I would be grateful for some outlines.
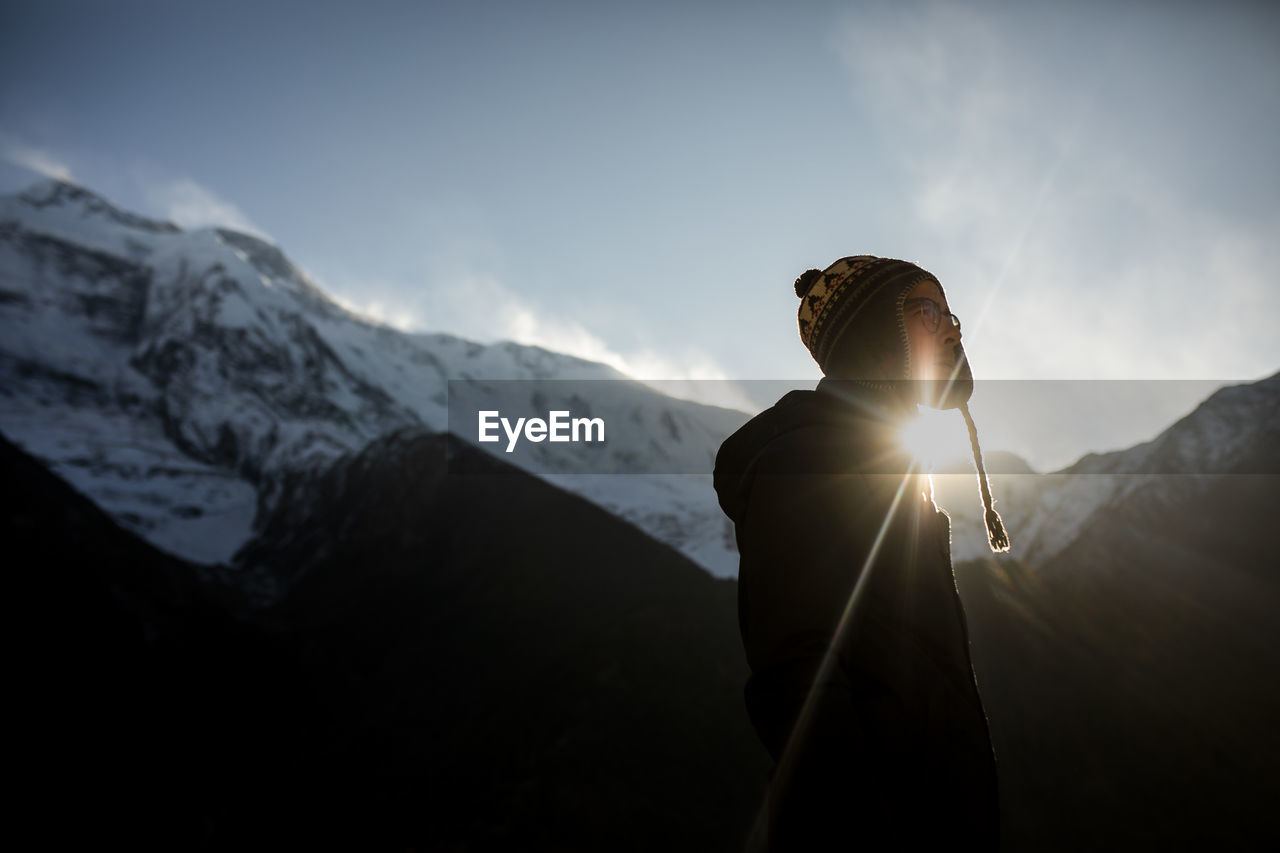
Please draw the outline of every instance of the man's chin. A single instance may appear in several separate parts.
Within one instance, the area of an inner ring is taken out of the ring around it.
[[[945,380],[938,380],[922,383],[925,397],[924,405],[943,410],[958,408],[969,400],[973,391],[973,381],[971,377],[965,377],[949,382]]]
[[[959,368],[944,372],[943,378],[922,381],[918,383],[919,403],[929,407],[942,410],[958,408],[969,400],[974,390],[973,376],[966,358],[960,362]]]

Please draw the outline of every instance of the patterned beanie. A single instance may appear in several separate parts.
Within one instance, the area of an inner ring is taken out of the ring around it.
[[[796,295],[801,298],[798,314],[800,337],[825,374],[830,375],[837,359],[836,352],[862,342],[845,340],[857,320],[870,313],[869,307],[888,297],[899,303],[893,306],[899,317],[897,334],[902,354],[900,377],[884,377],[907,379],[910,374],[906,332],[900,321],[900,299],[918,283],[925,280],[937,281],[936,277],[912,263],[901,260],[862,255],[842,258],[822,271],[810,270],[795,281]],[[883,330],[885,322],[871,324],[873,332]]]
[[[802,300],[798,312],[799,336],[826,376],[865,372],[867,355],[883,352],[890,356],[889,375],[875,378],[907,380],[911,377],[910,348],[901,307],[909,291],[922,281],[930,280],[942,288],[936,277],[916,265],[902,260],[861,255],[841,258],[824,270],[810,269],[795,280],[795,294]],[[1010,542],[991,495],[975,424],[967,406],[967,390],[954,406],[960,409],[968,430],[979,483],[990,547],[995,552],[1009,551]],[[861,376],[853,381],[876,386],[883,384]]]

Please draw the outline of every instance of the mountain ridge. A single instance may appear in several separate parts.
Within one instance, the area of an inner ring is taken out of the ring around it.
[[[51,180],[0,202],[0,267],[7,270],[0,308],[0,377],[7,375],[0,429],[65,475],[119,519],[167,551],[208,565],[228,561],[275,499],[277,480],[288,472],[322,465],[400,427],[447,429],[450,388],[465,402],[487,408],[558,402],[546,383],[597,379],[626,384],[632,391],[613,395],[611,423],[679,422],[679,433],[659,446],[686,469],[710,468],[715,437],[746,417],[742,413],[665,397],[605,365],[511,342],[482,345],[446,334],[402,333],[352,314],[324,294],[275,244],[225,228],[183,229],[121,212],[90,191]],[[715,574],[732,573],[710,488],[640,478],[608,489],[599,477],[573,477],[592,469],[561,445],[520,461],[582,493],[695,555]],[[616,434],[610,469],[620,474],[645,473],[644,451],[652,442],[639,428]],[[486,381],[495,376],[526,383],[502,386]]]
[[[736,574],[737,558],[732,528],[715,501],[709,477],[719,443],[749,417],[746,413],[669,398],[603,364],[512,342],[481,344],[442,333],[402,333],[353,314],[330,298],[271,240],[225,228],[184,229],[121,210],[88,190],[51,179],[0,201],[0,430],[45,461],[123,523],[166,551],[206,565],[228,564],[271,511],[290,472],[319,469],[401,428],[450,431],[472,441],[474,426],[450,415],[487,408],[537,413],[580,408],[587,403],[574,383],[603,379],[590,406],[612,424],[608,448],[602,451],[547,443],[525,447],[508,461],[589,499],[681,551],[718,577]],[[994,492],[1020,558],[1044,562],[1076,540],[1093,514],[1118,501],[1145,475],[1222,471],[1241,464],[1276,468],[1264,451],[1278,441],[1266,425],[1276,419],[1277,373],[1241,392],[1221,389],[1153,440],[1126,450],[1087,455],[1058,473],[1032,476],[1023,462],[995,451],[987,454]],[[939,502],[952,513],[954,554],[959,561],[988,553],[976,487],[951,469],[936,476]]]

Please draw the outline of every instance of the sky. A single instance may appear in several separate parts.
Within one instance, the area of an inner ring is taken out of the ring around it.
[[[1112,394],[1106,418],[1074,404],[1046,423],[1043,406],[973,401],[980,427],[1045,470],[1081,454],[1146,440],[1220,384],[1256,380],[1280,370],[1275,304],[1280,274],[1280,8],[1266,3],[554,2],[386,3],[3,0],[0,10],[0,192],[15,192],[47,174],[72,179],[124,207],[191,226],[219,224],[267,235],[343,304],[405,330],[443,331],[482,341],[511,339],[606,362],[638,378],[816,381],[821,373],[798,340],[793,280],[804,270],[862,253],[912,259],[942,280],[979,379],[1020,380],[1047,400],[1060,398],[1053,380],[1154,380],[1145,394]]]

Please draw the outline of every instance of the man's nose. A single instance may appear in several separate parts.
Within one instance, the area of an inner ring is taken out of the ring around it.
[[[942,336],[942,343],[945,345],[954,345],[960,343],[962,337],[960,328],[955,325],[950,317],[942,317],[940,332]]]

